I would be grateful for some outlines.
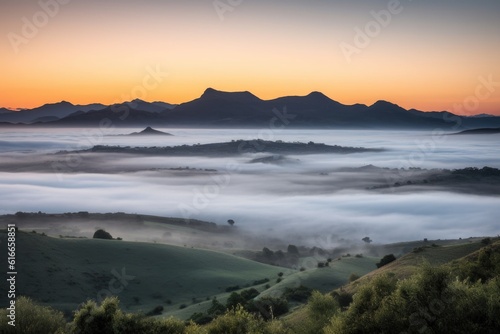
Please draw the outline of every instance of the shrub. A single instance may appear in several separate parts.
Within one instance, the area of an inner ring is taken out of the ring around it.
[[[152,310],[145,314],[148,316],[161,315],[164,309],[164,307],[160,305],[158,306],[157,306]]]
[[[310,334],[322,333],[322,329],[329,321],[331,317],[339,311],[339,305],[337,301],[330,295],[324,295],[317,291],[314,291],[311,296],[307,305],[307,310],[308,320],[303,323],[304,327],[299,330],[304,333],[312,333]]]
[[[0,315],[1,319],[0,326],[0,333],[19,333],[28,334],[51,333],[63,333],[66,323],[63,313],[55,310],[49,307],[45,307],[38,304],[29,298],[22,296],[17,298],[15,306],[16,308],[15,328],[8,324],[9,318],[8,319],[9,311],[5,308],[0,309]]]
[[[349,283],[351,283],[355,281],[361,277],[355,273],[351,273],[349,277]]]
[[[94,233],[93,238],[102,239],[110,240],[113,239],[110,233],[109,233],[102,229],[99,229]]]
[[[285,288],[285,290],[283,294],[283,297],[290,301],[291,300],[299,302],[306,302],[310,297],[312,293],[312,289],[309,288],[302,285],[298,286],[300,287],[292,288]]]
[[[487,237],[489,238],[485,238],[481,240],[481,243],[484,245],[489,245],[491,242],[491,238]]]
[[[236,286],[231,286],[226,288],[225,290],[226,292],[230,292],[238,290],[240,290],[240,286],[238,285],[234,285]]]
[[[264,297],[254,301],[250,301],[245,308],[248,311],[252,313],[259,314],[262,318],[266,320],[270,320],[276,317],[284,314],[288,312],[288,302],[283,298]]]
[[[118,297],[110,297],[105,299],[99,307],[94,301],[88,301],[82,305],[80,309],[76,311],[73,321],[73,324],[76,328],[79,334],[88,334],[113,333],[113,326],[114,318],[120,314]]]
[[[267,278],[266,278],[259,280],[255,280],[252,285],[260,285],[266,283],[268,283],[270,280]]]
[[[387,254],[389,255],[385,255],[380,261],[381,262],[376,263],[377,268],[379,268],[396,260],[396,257],[392,254]]]
[[[332,297],[337,301],[340,307],[344,309],[346,308],[352,303],[353,299],[352,295],[346,292],[346,291],[341,290],[339,291],[335,291],[331,293]]]
[[[265,323],[248,312],[244,310],[242,306],[237,306],[236,308],[228,311],[223,315],[212,321],[207,327],[208,334],[219,334],[223,333],[225,334],[260,333],[264,333]]]

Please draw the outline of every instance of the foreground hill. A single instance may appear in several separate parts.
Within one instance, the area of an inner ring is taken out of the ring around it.
[[[140,243],[112,240],[55,238],[33,233],[17,232],[17,265],[18,269],[17,284],[18,294],[27,296],[68,313],[76,309],[79,304],[88,299],[101,299],[110,295],[116,295],[120,297],[122,307],[127,310],[148,312],[157,306],[162,306],[167,310],[179,309],[180,305],[191,305],[225,292],[228,287],[251,285],[253,281],[275,277],[280,272],[280,268],[258,263],[219,252],[148,243]],[[4,230],[0,235],[3,245],[6,240],[6,234]]]
[[[490,253],[492,258],[500,259],[500,242],[498,238],[492,243],[491,238],[473,238],[475,239],[464,240],[460,243],[455,242],[441,246],[434,243],[413,243],[416,247],[409,253],[403,255],[399,258],[336,290],[332,291],[332,295],[343,296],[344,300],[350,300],[363,298],[373,289],[382,289],[378,293],[384,294],[383,289],[393,284],[407,280],[414,280],[417,276],[422,275],[422,268],[439,268],[444,266],[446,272],[451,272],[458,277],[465,278],[470,276],[462,268],[471,268],[488,248],[492,249],[498,254]],[[304,324],[309,321],[311,309],[307,307],[301,307],[285,317],[285,322],[292,328],[299,329],[292,333],[299,333]],[[429,295],[432,288],[430,282],[428,282]],[[496,277],[493,266],[490,274]],[[348,307],[349,301],[343,305],[340,299],[341,306]],[[371,309],[359,312],[371,312]],[[372,326],[368,322],[365,326]],[[482,304],[479,308],[487,306]],[[472,278],[473,283],[477,278]],[[500,294],[493,297],[499,298]],[[376,302],[381,304],[381,299]],[[400,248],[400,244],[394,245]],[[387,249],[392,248],[388,244]],[[428,296],[432,299],[437,297]],[[434,269],[423,269],[431,271]],[[338,331],[342,333],[349,331]]]

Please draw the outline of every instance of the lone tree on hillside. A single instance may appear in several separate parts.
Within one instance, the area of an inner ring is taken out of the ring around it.
[[[109,240],[113,239],[110,233],[109,233],[102,229],[99,229],[94,233],[93,238],[101,239],[105,239]]]
[[[227,222],[229,225],[234,226],[235,222],[233,219],[229,219]]]
[[[396,257],[392,254],[387,254],[389,255],[385,255],[380,261],[381,262],[376,263],[377,268],[379,268],[383,266],[396,260]]]
[[[365,237],[361,240],[364,241],[365,243],[369,243],[368,244],[372,242],[372,241],[369,237]]]

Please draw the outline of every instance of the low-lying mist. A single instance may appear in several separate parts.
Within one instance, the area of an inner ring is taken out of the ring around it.
[[[119,154],[81,154],[65,169],[54,169],[50,161],[61,158],[51,153],[61,150],[83,149],[77,144],[86,138],[76,130],[38,130],[35,134],[27,132],[5,133],[0,134],[0,214],[20,212],[127,212],[205,220],[224,225],[228,219],[234,219],[238,228],[250,233],[276,237],[289,242],[309,246],[317,245],[319,239],[324,243],[335,243],[336,238],[358,240],[366,236],[379,243],[421,239],[465,238],[472,236],[497,235],[500,229],[497,219],[500,215],[499,196],[477,195],[454,192],[443,186],[408,186],[404,192],[390,187],[383,191],[373,190],[374,186],[391,183],[402,177],[419,176],[421,172],[410,168],[431,168],[500,167],[500,148],[496,144],[498,136],[435,136],[426,132],[293,130],[280,132],[263,139],[322,143],[336,145],[387,149],[383,152],[289,156],[286,161],[273,163],[248,163],[254,158],[267,156],[259,153],[220,158],[192,157],[161,157]],[[222,130],[158,129],[175,135],[166,139],[117,137],[102,137],[98,144],[129,146],[164,146],[229,141],[233,139],[259,138],[256,130]],[[405,168],[406,171],[359,168],[370,164],[385,168]],[[138,129],[121,129],[113,134],[134,132]]]

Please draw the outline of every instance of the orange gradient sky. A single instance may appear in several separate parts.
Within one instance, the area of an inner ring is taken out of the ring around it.
[[[355,44],[356,27],[363,30],[374,18],[370,12],[387,9],[391,1],[374,1],[316,0],[308,1],[220,0],[230,8],[220,16],[212,1],[196,0],[172,1],[93,0],[83,1],[54,0],[28,1],[1,1],[0,28],[3,34],[0,44],[1,95],[0,106],[11,108],[30,108],[63,100],[78,104],[98,102],[109,104],[138,97],[148,101],[159,100],[172,103],[181,103],[199,97],[207,87],[230,91],[247,90],[264,99],[287,95],[305,95],[312,91],[321,91],[333,99],[346,104],[360,103],[371,104],[380,99],[388,100],[409,109],[460,111],[454,106],[468,101],[470,106],[463,114],[500,113],[500,1],[447,1],[441,0],[401,1],[396,14],[391,14],[389,22],[373,33],[368,46]],[[169,73],[151,89],[140,89],[150,67]],[[360,49],[348,62],[340,46],[347,44]],[[36,19],[42,20],[36,32],[26,37],[26,21],[36,25]],[[45,23],[41,3],[46,3],[52,11]],[[480,77],[499,83],[490,87],[477,88],[482,85]],[[481,94],[476,104],[472,102],[478,90]]]

